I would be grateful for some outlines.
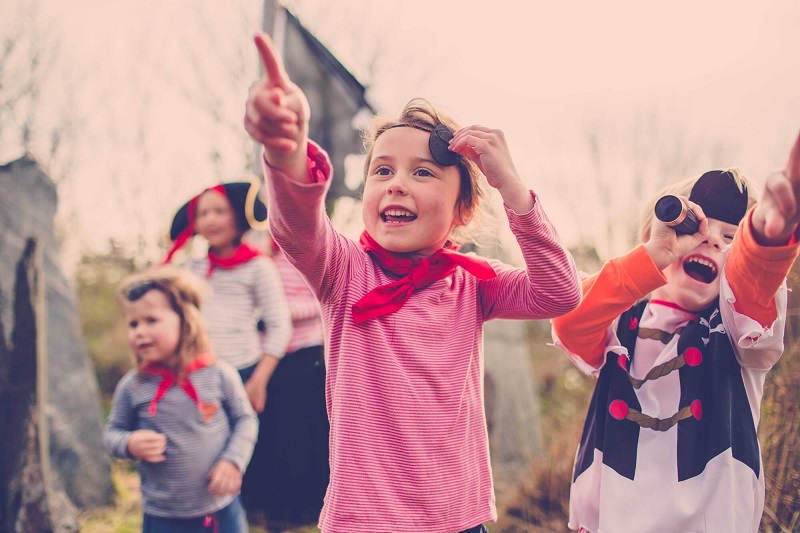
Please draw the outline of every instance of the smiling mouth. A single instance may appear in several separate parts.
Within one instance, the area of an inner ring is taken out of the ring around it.
[[[683,261],[683,268],[686,274],[693,279],[705,284],[709,284],[717,279],[718,271],[717,266],[711,261],[699,256],[692,256]]]
[[[396,209],[389,209],[380,214],[380,216],[383,221],[387,223],[397,223],[410,222],[416,219],[418,216],[411,212],[406,210]]]

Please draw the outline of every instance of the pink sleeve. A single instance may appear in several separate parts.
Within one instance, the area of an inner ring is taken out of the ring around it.
[[[329,188],[332,169],[327,154],[313,142],[309,141],[307,152],[308,159],[309,181],[305,183],[297,182],[281,170],[272,168],[262,156],[267,193],[270,232],[291,264],[301,272],[318,299],[323,300],[336,288],[332,285],[339,280],[346,279],[345,273],[347,248],[354,244],[335,231],[325,210],[325,197]]]
[[[480,292],[485,320],[496,318],[529,319],[543,319],[561,315],[575,308],[580,300],[580,286],[572,257],[559,241],[558,235],[545,215],[538,198],[534,195],[534,207],[527,213],[519,215],[506,208],[510,226],[522,250],[526,265],[525,269],[516,268],[496,262],[491,263],[498,275],[493,280],[480,282]]]

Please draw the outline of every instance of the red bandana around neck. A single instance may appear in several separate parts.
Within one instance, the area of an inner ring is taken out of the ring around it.
[[[352,307],[353,318],[358,324],[399,310],[411,296],[415,290],[423,288],[438,280],[443,279],[459,266],[482,281],[496,277],[496,273],[485,259],[459,253],[452,246],[438,250],[428,257],[414,260],[386,250],[375,241],[365,230],[360,237],[360,244],[378,263],[385,271],[404,276],[398,280],[375,288],[368,293]]]
[[[162,376],[162,378],[156,392],[149,405],[149,411],[152,416],[156,415],[158,402],[163,398],[166,393],[176,382],[175,377],[171,369],[157,363],[150,363],[142,368],[143,371],[157,376]],[[190,362],[185,369],[186,376],[178,382],[180,386],[193,401],[197,404],[202,414],[203,408],[196,391],[189,377],[192,372],[208,366],[215,362],[214,357],[209,354],[202,354]]]
[[[243,241],[236,249],[232,255],[227,257],[219,257],[209,250],[208,254],[209,266],[205,277],[209,278],[215,268],[229,269],[245,263],[262,254],[258,249]]]

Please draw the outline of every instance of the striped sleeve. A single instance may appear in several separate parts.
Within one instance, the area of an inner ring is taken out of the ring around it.
[[[321,312],[319,303],[300,273],[287,259],[283,252],[277,251],[273,256],[277,268],[280,275],[287,301],[292,317],[292,338],[286,352],[292,352],[302,348],[322,345],[324,336],[321,321]]]
[[[235,464],[242,473],[247,469],[258,435],[259,421],[250,403],[249,399],[239,376],[233,367],[217,362],[222,370],[222,405],[226,412],[230,424],[231,434],[226,446],[220,458],[228,460]]]
[[[137,427],[136,413],[132,405],[131,392],[132,381],[135,377],[135,371],[131,370],[118,382],[113,396],[112,407],[109,415],[109,419],[103,433],[103,443],[108,452],[115,457],[133,459],[126,448],[131,434]]]
[[[270,229],[271,234],[289,260],[303,275],[312,291],[321,302],[348,284],[347,260],[349,250],[359,245],[351,242],[336,232],[325,210],[324,199],[329,188],[332,171],[327,154],[310,140],[307,147],[309,166],[315,168],[313,182],[310,174],[308,183],[299,183],[282,171],[269,166],[262,156],[266,179]]]
[[[535,206],[530,212],[520,215],[506,208],[511,229],[520,244],[526,264],[525,270],[508,267],[493,261],[493,266],[498,273],[498,277],[480,284],[481,298],[484,303],[484,320],[496,318],[527,318],[544,319],[561,315],[575,308],[580,301],[581,293],[575,265],[569,252],[560,244],[557,233],[547,218],[538,198],[534,195]]]
[[[292,334],[292,327],[289,307],[287,303],[278,271],[272,260],[268,258],[259,258],[256,271],[257,275],[254,285],[255,304],[257,315],[263,319],[266,327],[266,334],[262,345],[262,349],[264,353],[280,358],[285,354]]]

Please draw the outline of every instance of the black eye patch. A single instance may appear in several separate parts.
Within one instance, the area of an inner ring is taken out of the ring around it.
[[[449,149],[449,141],[453,138],[453,134],[444,124],[439,124],[431,131],[429,139],[429,149],[434,160],[439,164],[443,166],[451,166],[456,165],[459,161],[461,156]]]

